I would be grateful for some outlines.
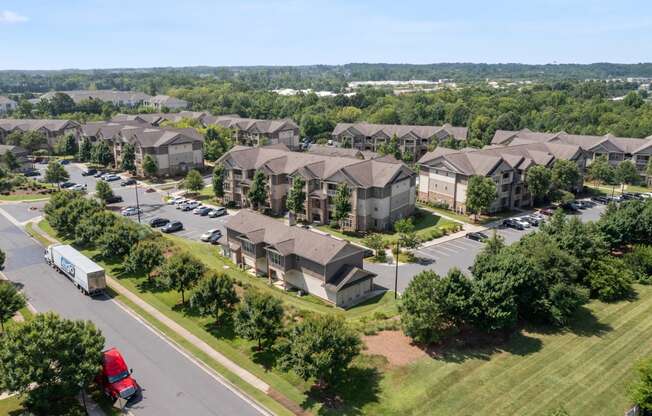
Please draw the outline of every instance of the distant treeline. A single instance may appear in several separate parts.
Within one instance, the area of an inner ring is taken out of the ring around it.
[[[216,81],[225,81],[243,84],[254,89],[266,89],[285,88],[343,91],[348,82],[371,80],[400,80],[421,79],[426,80],[449,79],[462,83],[481,81],[486,79],[499,80],[522,80],[547,81],[626,78],[631,77],[652,77],[652,63],[626,64],[598,63],[585,65],[577,64],[554,64],[540,65],[506,64],[444,63],[419,65],[407,64],[381,64],[352,63],[344,65],[217,67],[204,66],[173,68],[75,70],[39,71],[24,71],[16,70],[0,71],[0,93],[8,94],[25,93],[40,93],[57,90],[95,89],[137,90],[153,94],[173,88],[184,88],[200,86]]]

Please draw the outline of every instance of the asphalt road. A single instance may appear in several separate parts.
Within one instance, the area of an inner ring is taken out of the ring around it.
[[[46,265],[43,260],[43,248],[1,214],[0,216],[0,248],[7,253],[7,261],[4,272],[9,279],[21,286],[29,301],[39,312],[54,311],[67,318],[91,320],[103,333],[106,339],[106,347],[115,346],[122,352],[129,366],[134,369],[134,376],[143,388],[142,398],[131,405],[130,410],[134,415],[256,415],[261,414],[253,404],[228,388],[217,379],[179,351],[137,318],[131,315],[116,302],[108,297],[92,299],[83,295],[63,276]],[[9,205],[2,205],[5,210]]]
[[[441,275],[445,275],[451,268],[456,267],[466,274],[470,274],[468,268],[473,265],[475,258],[485,245],[462,237],[453,240],[416,250],[415,254],[425,262],[400,265],[398,273],[398,292],[402,293],[415,275],[425,270],[432,270]],[[365,262],[364,267],[378,275],[374,280],[375,285],[394,291],[395,281],[395,266]],[[523,231],[506,228],[497,228],[496,231],[500,236],[504,237],[507,244],[511,244],[517,241],[524,235],[538,228],[534,227]],[[605,208],[602,204],[582,211],[578,214],[582,221],[596,221]]]

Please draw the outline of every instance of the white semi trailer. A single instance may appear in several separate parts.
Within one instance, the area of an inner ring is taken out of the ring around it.
[[[84,293],[91,296],[103,293],[106,286],[105,272],[104,269],[69,245],[54,244],[47,247],[44,254],[45,261],[54,268],[65,275]]]

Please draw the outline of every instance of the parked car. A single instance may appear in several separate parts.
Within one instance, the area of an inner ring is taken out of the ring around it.
[[[86,184],[76,184],[69,188],[69,189],[74,191],[85,192],[86,192],[87,186]]]
[[[174,203],[176,209],[180,209],[182,205],[183,205],[191,201],[191,200],[184,198],[182,198]]]
[[[489,238],[487,235],[481,232],[471,232],[466,234],[466,238],[476,241],[481,242],[483,242]]]
[[[509,228],[513,228],[519,230],[524,230],[525,226],[520,222],[515,220],[516,219],[507,219],[503,220],[502,225]]]
[[[157,192],[156,191],[155,189],[150,187],[151,188],[148,188],[144,191],[147,193]]]
[[[199,207],[198,207],[193,210],[193,214],[202,216],[206,216],[211,210],[209,207],[201,206]]]
[[[121,210],[121,214],[124,216],[131,216],[135,215],[142,214],[143,210],[136,207],[126,207]]]
[[[226,208],[222,207],[218,207],[213,209],[211,209],[208,213],[208,215],[210,218],[214,218],[222,216],[227,215],[227,211]]]
[[[169,219],[158,217],[154,217],[156,218],[152,218],[149,222],[149,225],[155,228],[157,227],[161,227],[167,225],[170,221]]]
[[[168,200],[167,203],[169,205],[174,205],[178,202],[182,200],[185,200],[185,198],[180,196],[175,196]]]
[[[544,208],[539,210],[539,213],[545,216],[550,216],[554,214],[554,210],[550,208]]]
[[[610,201],[609,200],[607,197],[603,196],[595,196],[590,199],[593,201],[600,204],[606,204]]]
[[[220,232],[219,234],[215,234],[207,241],[211,244],[215,245],[219,244],[219,241],[222,236],[222,235]]]
[[[179,221],[172,221],[174,222],[170,222],[161,228],[161,231],[165,233],[170,233],[182,230],[183,228],[183,224]]]
[[[82,170],[81,175],[84,176],[91,176],[96,174],[98,170],[91,168],[89,169]]]
[[[98,171],[92,176],[95,178],[101,178],[105,175],[107,175],[107,173],[103,171]]]
[[[116,203],[123,202],[123,198],[121,196],[117,195],[113,195],[106,199],[106,204],[112,204]]]
[[[66,159],[63,159],[59,160],[59,162],[61,165],[66,165],[70,164],[70,160]]]
[[[200,240],[206,242],[208,242],[214,235],[219,234],[221,237],[221,230],[217,229],[212,229],[210,230],[209,230],[200,236]]]
[[[571,202],[572,203],[565,203],[561,205],[561,208],[566,211],[569,212],[577,212],[579,211],[579,207],[575,204]]]
[[[63,189],[66,189],[71,188],[76,185],[76,183],[67,181],[68,182],[64,182],[59,186]]]
[[[185,212],[194,210],[194,209],[199,207],[202,205],[197,201],[190,201],[183,204],[181,205],[180,209]]]
[[[129,179],[122,180],[120,184],[120,186],[128,186],[136,184],[136,180],[133,178],[127,178]]]
[[[539,226],[541,221],[537,218],[533,216],[522,216],[524,217],[520,217],[519,220],[527,222],[530,226],[534,226],[537,227]]]
[[[643,199],[647,199],[652,198],[652,192],[644,192],[646,193],[641,193],[640,195]]]
[[[27,177],[31,177],[40,176],[40,172],[38,170],[34,169],[27,169],[23,171],[22,170],[22,174]]]
[[[102,352],[102,367],[100,373],[96,377],[96,382],[100,387],[105,395],[114,401],[120,398],[128,400],[134,396],[141,390],[136,380],[132,376],[133,370],[128,368],[124,359],[120,353],[115,347]]]
[[[531,226],[531,224],[527,221],[524,219],[520,217],[516,218],[513,219],[513,220],[519,223],[525,228],[530,228]]]
[[[586,209],[591,208],[595,206],[595,204],[593,201],[585,200],[580,200],[576,202],[580,207],[582,209]]]
[[[118,175],[113,174],[109,174],[104,176],[103,175],[102,179],[108,182],[110,182],[117,181],[121,179]]]

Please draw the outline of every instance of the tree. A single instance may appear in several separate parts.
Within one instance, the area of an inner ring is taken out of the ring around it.
[[[136,169],[135,160],[135,149],[132,144],[126,143],[123,147],[122,152],[121,165],[121,169],[128,172],[135,173]]]
[[[651,177],[652,179],[652,158],[649,159],[646,168],[646,174],[648,178],[648,180],[649,182]]]
[[[606,302],[624,299],[628,297],[632,292],[632,284],[635,278],[632,272],[621,259],[613,257],[606,257],[593,263],[592,269],[589,272],[587,278],[591,291],[591,295],[601,300]]]
[[[197,308],[203,316],[209,315],[214,317],[216,322],[219,322],[221,310],[227,313],[238,303],[239,299],[236,293],[233,279],[224,273],[213,273],[201,280],[193,292],[190,298],[190,303],[193,308]]]
[[[267,198],[267,179],[262,171],[258,170],[254,175],[250,189],[247,195],[247,197],[254,209],[258,209],[263,206],[266,202]]]
[[[10,319],[21,309],[26,306],[26,301],[24,295],[22,295],[10,281],[0,280],[0,332],[4,333],[4,323]]]
[[[85,215],[77,224],[75,228],[75,243],[81,246],[91,246],[96,244],[104,233],[115,224],[117,217],[111,212],[104,210],[99,210],[89,215]]]
[[[643,359],[642,359],[635,365],[635,369],[637,377],[632,383],[629,388],[629,393],[632,400],[638,406],[647,414],[652,412],[652,357],[648,357]]]
[[[384,261],[386,257],[385,246],[386,248],[386,243],[382,235],[377,233],[367,235],[364,239],[364,245],[374,250],[374,258],[378,261]]]
[[[629,107],[637,108],[641,107],[644,103],[644,101],[640,94],[639,94],[635,91],[630,91],[623,99],[623,104],[624,104]]]
[[[224,190],[225,170],[222,164],[219,163],[214,166],[212,178],[212,184],[213,192],[216,197],[220,199],[224,197]]]
[[[94,145],[91,152],[91,158],[92,162],[106,167],[113,162],[113,155],[108,145],[105,141],[101,141]]]
[[[146,154],[143,159],[142,165],[143,171],[146,177],[154,177],[158,172],[158,166],[156,161],[151,155],[147,154]]]
[[[17,159],[13,152],[11,150],[7,149],[7,150],[3,156],[3,162],[7,168],[11,171],[13,171],[20,167],[20,164]]]
[[[9,391],[17,392],[26,398],[25,403],[30,410],[40,414],[52,414],[55,407],[64,399],[74,397],[79,391],[81,386],[85,386],[99,373],[105,340],[100,331],[89,321],[74,321],[61,318],[53,313],[37,314],[32,320],[8,329],[4,336],[0,337],[0,385]]]
[[[496,185],[491,178],[480,176],[471,176],[468,182],[468,185],[466,199],[466,209],[473,213],[476,217],[484,211],[488,210],[494,200],[496,199],[497,195]]]
[[[69,174],[61,164],[55,161],[50,161],[47,166],[45,173],[45,178],[46,182],[51,183],[56,183],[60,190],[60,183],[69,179]]]
[[[78,153],[77,141],[73,134],[69,134],[60,139],[59,144],[59,154],[73,156]]]
[[[198,192],[203,189],[204,185],[203,179],[200,173],[195,169],[191,169],[187,174],[183,182],[183,187],[189,191],[194,192]]]
[[[389,141],[382,144],[378,147],[378,153],[381,155],[390,155],[394,157],[399,160],[401,159],[401,152],[398,143],[398,138],[396,134],[394,134]]]
[[[136,273],[140,272],[149,277],[152,271],[163,264],[165,260],[160,244],[149,240],[147,241],[140,241],[129,253],[125,262],[125,271],[132,273]]]
[[[345,219],[347,219],[352,209],[350,188],[348,186],[345,182],[341,182],[343,183],[338,184],[335,195],[334,200],[333,220],[337,221],[341,230],[343,227],[343,223]]]
[[[304,204],[306,196],[304,190],[305,184],[305,180],[299,176],[295,176],[292,181],[292,185],[287,195],[286,205],[289,211],[296,215],[304,211]]]
[[[614,169],[608,161],[605,156],[600,156],[591,163],[588,168],[588,174],[591,180],[595,181],[598,184],[607,184],[614,183],[616,175]]]
[[[185,291],[192,288],[201,278],[205,271],[205,267],[203,263],[190,254],[184,252],[174,255],[168,258],[161,269],[160,278],[163,283],[167,288],[176,290],[181,293],[182,301],[182,305],[185,305]]]
[[[100,180],[96,184],[96,190],[95,188],[97,198],[106,203],[108,200],[114,196],[113,192],[109,184],[105,181]]]
[[[284,312],[281,301],[271,295],[262,293],[255,290],[250,290],[245,293],[243,301],[238,308],[235,315],[235,331],[240,337],[257,342],[258,350],[262,350],[263,340],[267,344],[271,344],[278,336],[282,329],[282,323]]]
[[[549,192],[552,180],[551,170],[544,166],[536,165],[526,171],[526,182],[527,188],[535,201],[543,199]]]
[[[572,191],[576,188],[579,183],[581,176],[577,164],[569,160],[559,159],[555,161],[552,170],[552,182],[554,187],[561,190]]]
[[[132,222],[124,219],[119,219],[109,228],[105,230],[104,234],[99,239],[98,246],[102,254],[105,258],[109,258],[122,259],[129,254],[131,249],[140,240],[140,235],[138,226]]]
[[[287,371],[292,371],[305,381],[315,378],[317,386],[324,388],[331,387],[343,381],[345,374],[354,358],[360,354],[362,342],[357,334],[347,326],[343,319],[329,315],[316,315],[307,318],[291,328],[286,338],[279,347],[280,355],[280,367]]]
[[[415,227],[412,221],[412,218],[403,218],[394,222],[394,229],[399,235],[399,245],[405,248],[412,249],[417,248],[420,243],[420,241],[415,231]]]
[[[81,141],[79,148],[78,156],[78,160],[82,162],[90,162],[91,160],[92,148],[93,147],[91,141],[87,138],[83,138]]]
[[[623,191],[625,184],[630,185],[638,183],[640,176],[636,167],[634,163],[630,160],[626,160],[619,163],[616,169],[616,177],[618,181],[621,185]]]

